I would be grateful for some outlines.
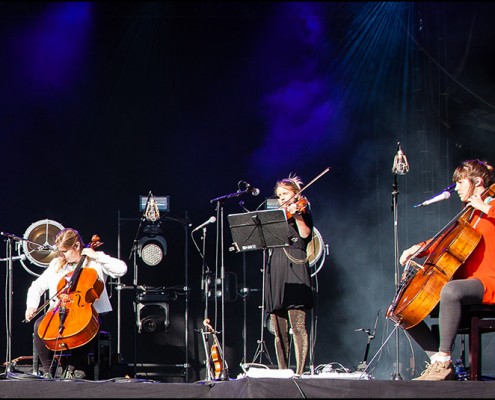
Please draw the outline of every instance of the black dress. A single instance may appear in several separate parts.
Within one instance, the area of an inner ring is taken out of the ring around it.
[[[300,237],[294,217],[288,220],[289,232],[289,239],[290,247],[286,247],[272,248],[269,256],[265,273],[265,313],[272,313],[280,310],[297,309],[309,309],[313,307],[313,298],[311,286],[311,279],[309,269],[309,263],[306,259],[306,250],[307,244],[311,241],[312,233],[305,239]],[[313,229],[313,222],[310,210],[308,208],[302,215],[307,226]],[[286,253],[287,252],[294,260],[290,260]]]

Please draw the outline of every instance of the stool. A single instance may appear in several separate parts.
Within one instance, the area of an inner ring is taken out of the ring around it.
[[[94,344],[93,351],[87,354],[87,366],[90,368],[86,368],[87,375],[85,379],[90,380],[98,380],[107,379],[110,377],[111,357],[112,357],[111,350],[111,333],[101,330],[97,334],[96,340]],[[72,355],[70,350],[66,350],[63,354],[58,356],[62,372],[60,373],[63,378],[67,373],[71,355]]]
[[[470,377],[471,381],[482,380],[482,356],[481,335],[485,333],[495,332],[495,305],[481,304],[477,304],[475,305],[463,306],[462,311],[462,318],[460,328],[458,332],[460,334],[469,334],[469,357]]]
[[[93,378],[95,381],[103,379],[107,379],[110,377],[111,357],[112,359],[111,348],[111,333],[101,330],[98,333],[98,339],[95,345],[94,353],[89,355],[89,364],[93,366]]]

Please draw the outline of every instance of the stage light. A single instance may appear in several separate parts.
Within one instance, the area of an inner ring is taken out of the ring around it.
[[[160,288],[149,287],[149,288],[144,287],[142,288],[138,288],[140,291],[137,296],[135,301],[136,305],[136,323],[138,328],[138,332],[155,333],[163,331],[167,331],[170,323],[169,318],[169,302],[176,299],[175,294]]]
[[[148,333],[152,333],[158,331],[164,330],[165,328],[165,319],[163,316],[157,315],[150,315],[141,320],[141,325],[143,330]]]
[[[162,262],[167,253],[167,243],[164,237],[160,235],[154,236],[144,236],[139,239],[137,248],[138,256],[142,259],[144,263],[150,266],[155,266]]]
[[[155,197],[150,190],[148,197],[140,196],[140,211],[144,211],[143,218],[143,224],[141,231],[141,237],[138,242],[137,247],[138,256],[142,259],[144,263],[150,266],[155,266],[161,263],[167,253],[167,243],[164,237],[162,236],[163,232],[160,211],[169,211],[169,196],[165,196]]]

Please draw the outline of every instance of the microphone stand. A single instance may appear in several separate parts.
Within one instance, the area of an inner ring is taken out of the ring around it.
[[[217,213],[217,246],[216,269],[217,272],[220,268],[221,286],[221,332],[222,336],[221,343],[221,354],[225,355],[225,328],[225,278],[224,255],[224,207],[223,205],[225,200],[239,197],[239,196],[249,192],[249,187],[244,190],[239,190],[236,192],[221,196],[210,200],[210,203],[217,203],[216,209]],[[227,368],[223,368],[222,373],[221,380],[228,380],[229,378]],[[213,329],[217,330],[215,325]],[[216,326],[216,319],[215,324]]]
[[[6,244],[6,258],[0,259],[0,261],[7,261],[7,289],[6,312],[7,324],[6,322],[7,338],[6,363],[5,374],[7,378],[12,371],[12,317],[13,295],[13,260],[22,260],[23,256],[13,257],[12,254],[12,239],[18,242],[27,241],[36,245],[40,244],[32,242],[12,234],[4,232],[0,232],[0,234],[7,237]],[[45,246],[40,245],[40,250]]]
[[[6,246],[7,260],[7,289],[8,293],[7,296],[6,309],[7,323],[6,327],[7,331],[7,347],[6,362],[5,375],[8,379],[10,373],[12,372],[12,323],[13,285],[13,274],[12,245],[12,241],[11,237],[8,237]]]
[[[397,175],[405,175],[409,170],[407,159],[401,148],[400,141],[397,144],[397,154],[394,159],[392,170],[394,177],[392,196],[392,208],[394,224],[394,238],[395,284],[395,292],[397,292],[399,288],[400,280],[399,246],[398,235],[398,214],[397,199],[399,194],[397,180]],[[392,376],[392,380],[402,380],[399,370],[399,330],[396,328],[395,335],[395,367]]]
[[[398,189],[397,180],[397,173],[394,174],[394,179],[392,195],[392,208],[394,224],[394,248],[395,270],[395,290],[398,290],[400,280],[399,257],[398,230],[398,217],[397,198],[399,193]],[[395,334],[395,358],[394,371],[392,374],[392,380],[402,380],[399,370],[399,331],[400,330],[396,329]]]

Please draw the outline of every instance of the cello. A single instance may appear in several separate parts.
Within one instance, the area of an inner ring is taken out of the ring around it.
[[[396,294],[385,316],[404,329],[408,329],[418,324],[432,312],[440,300],[440,291],[445,284],[452,279],[453,275],[475,249],[481,240],[481,234],[470,225],[474,210],[472,206],[466,205],[447,225],[413,255],[406,266],[406,272],[398,286]],[[412,259],[428,249],[432,249],[422,266]],[[481,193],[482,200],[495,196],[495,183]]]
[[[87,256],[83,255],[74,270],[63,277],[58,283],[57,290],[59,301],[58,305],[46,313],[39,326],[38,333],[48,349],[53,351],[70,349],[82,346],[95,337],[99,329],[98,314],[92,305],[100,296],[105,285],[98,277],[96,270],[89,268],[82,268]],[[91,243],[86,246],[95,249],[101,245],[100,239],[97,235],[93,235]]]

